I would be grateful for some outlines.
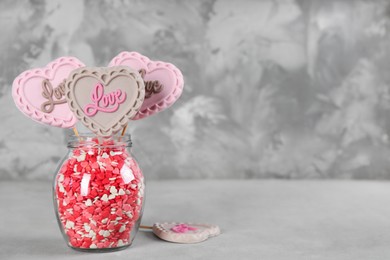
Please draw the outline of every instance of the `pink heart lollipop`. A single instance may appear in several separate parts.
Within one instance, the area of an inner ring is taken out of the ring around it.
[[[86,66],[75,57],[60,57],[47,65],[47,67],[28,70],[23,72],[14,80],[13,84],[12,93],[14,101],[19,110],[27,116],[38,122],[53,126],[65,128],[72,128],[78,120],[70,109],[65,98],[65,87],[64,83],[71,71],[78,68]]]
[[[139,111],[131,120],[135,120],[143,118],[157,113],[171,106],[180,96],[182,92],[184,82],[182,72],[172,64],[159,61],[152,61],[148,58],[136,52],[122,52],[111,60],[108,66],[128,66],[138,71],[144,79],[145,85],[145,99]]]

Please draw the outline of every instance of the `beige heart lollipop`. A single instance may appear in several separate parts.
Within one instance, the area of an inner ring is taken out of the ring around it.
[[[145,226],[141,226],[141,228],[147,228],[152,229],[154,234],[160,238],[167,241],[177,243],[198,243],[207,240],[208,238],[216,236],[220,234],[220,230],[218,226],[214,225],[205,224],[183,223],[156,223],[151,227]]]
[[[128,122],[139,110],[144,100],[145,91],[144,82],[142,78],[138,72],[126,66],[118,66],[107,68],[82,68],[72,71],[65,84],[65,94],[69,107],[78,119],[87,127],[96,134],[100,136],[109,136],[114,134],[126,126]]]

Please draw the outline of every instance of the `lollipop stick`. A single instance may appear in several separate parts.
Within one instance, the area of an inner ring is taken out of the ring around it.
[[[79,137],[79,135],[78,131],[76,127],[73,127],[73,129],[75,136]]]
[[[126,125],[123,129],[121,133],[121,136],[124,136],[125,133],[128,125]]]
[[[140,225],[140,228],[145,229],[153,229],[153,227],[151,226]]]

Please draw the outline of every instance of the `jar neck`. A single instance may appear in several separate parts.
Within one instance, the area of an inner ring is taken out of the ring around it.
[[[132,147],[131,137],[128,133],[122,136],[117,136],[101,137],[91,134],[82,134],[78,136],[73,135],[69,136],[67,145],[69,149],[82,148],[111,148],[109,149]]]

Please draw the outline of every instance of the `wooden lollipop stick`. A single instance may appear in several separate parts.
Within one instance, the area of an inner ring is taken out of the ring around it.
[[[153,227],[151,226],[140,225],[140,228],[145,229],[153,229]]]
[[[79,137],[79,135],[78,131],[76,127],[73,127],[73,129],[75,136]]]
[[[128,125],[126,125],[123,129],[121,133],[121,136],[124,136],[125,132],[126,132],[127,128]]]

